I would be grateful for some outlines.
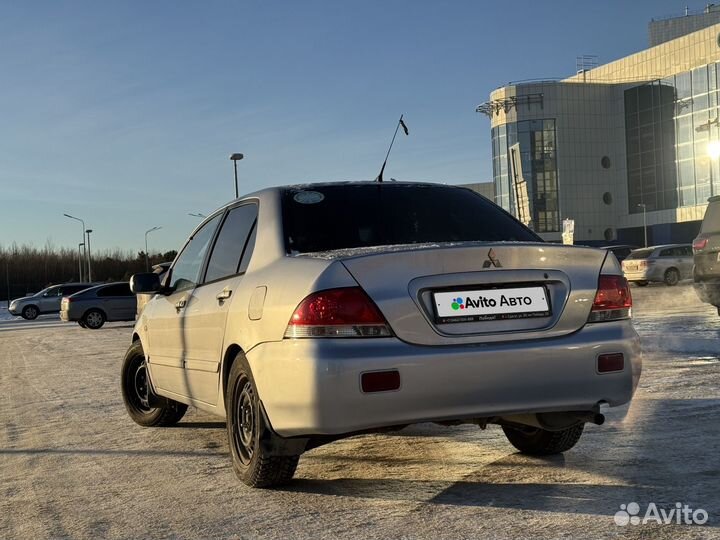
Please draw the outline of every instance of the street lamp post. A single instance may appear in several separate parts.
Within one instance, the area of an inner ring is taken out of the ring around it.
[[[78,254],[79,276],[79,282],[83,283],[83,273],[82,254],[82,250],[85,246],[85,242],[82,242],[78,244]]]
[[[162,228],[161,226],[155,226],[145,232],[145,252],[146,268],[146,272],[149,272],[150,268],[149,266],[148,245],[148,234],[154,231],[158,230]]]
[[[713,176],[714,176],[713,172],[714,166],[720,156],[720,140],[709,140],[707,147],[707,153],[710,159],[709,169],[710,171],[709,180],[710,178],[710,196],[712,197],[714,194],[714,189],[713,184],[714,180]]]
[[[90,234],[94,231],[91,229],[86,229],[87,238],[86,243],[87,241],[87,274],[88,282],[90,283],[92,282],[91,259],[91,255]]]
[[[646,204],[640,202],[637,206],[643,210],[643,217],[644,239],[644,247],[648,247],[647,231],[646,210]]]
[[[237,161],[242,160],[245,156],[241,153],[234,153],[230,155],[230,160],[232,160],[234,164],[235,187],[235,198],[238,198],[239,194],[238,189],[237,163]]]
[[[85,252],[85,256],[87,263],[89,269],[89,258],[86,250],[85,249],[85,225],[82,219],[65,213],[64,216],[66,217],[80,222],[82,227],[81,234],[83,241],[81,245],[83,246],[83,251]],[[82,281],[82,276],[79,280]]]

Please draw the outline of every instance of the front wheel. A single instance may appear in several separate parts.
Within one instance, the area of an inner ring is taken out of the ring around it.
[[[674,268],[670,268],[665,272],[664,279],[666,285],[671,286],[676,286],[680,279],[680,277],[678,270]]]
[[[238,354],[229,374],[226,396],[227,428],[233,468],[239,479],[248,486],[260,488],[276,486],[287,483],[293,478],[300,455],[272,455],[261,442],[263,438],[272,437],[262,415],[258,393],[248,364],[243,354]]]
[[[39,314],[39,311],[37,307],[32,305],[28,305],[22,310],[21,315],[24,319],[29,320],[33,320],[37,318]]]
[[[580,424],[560,431],[550,431],[539,428],[529,427],[522,427],[502,426],[504,433],[511,444],[521,452],[526,454],[540,456],[551,455],[564,452],[575,446],[579,440],[583,432],[584,424]]]
[[[184,415],[189,406],[166,398],[161,398],[154,395],[148,375],[144,352],[140,340],[133,343],[127,352],[121,370],[121,388],[124,402],[128,413],[132,420],[143,427],[170,426],[176,424]]]

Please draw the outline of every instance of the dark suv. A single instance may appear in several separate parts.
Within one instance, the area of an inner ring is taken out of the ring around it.
[[[718,308],[720,314],[720,195],[709,198],[709,203],[705,213],[699,234],[693,242],[694,261],[693,276],[695,290],[701,300]]]

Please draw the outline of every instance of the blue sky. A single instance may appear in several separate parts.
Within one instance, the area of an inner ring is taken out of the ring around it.
[[[491,180],[489,121],[473,110],[493,89],[512,80],[568,76],[574,72],[576,55],[597,54],[603,63],[647,47],[647,24],[651,18],[704,7],[705,2],[628,1],[395,1],[208,1],[98,2],[4,2],[0,10],[0,246],[16,242],[36,245],[78,246],[81,225],[62,216],[64,212],[82,217],[93,230],[93,249],[143,249],[144,231],[156,225],[164,228],[151,235],[151,250],[177,249],[197,222],[188,212],[208,213],[234,196],[231,152],[243,152],[247,158],[239,163],[241,194],[272,185],[298,182],[371,179],[376,176],[399,115],[404,113],[411,135],[398,137],[385,178],[461,183]]]

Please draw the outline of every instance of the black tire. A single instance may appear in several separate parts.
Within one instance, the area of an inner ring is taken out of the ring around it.
[[[265,424],[258,394],[249,365],[243,354],[239,353],[234,362],[229,375],[226,394],[227,429],[233,468],[239,479],[248,486],[256,488],[266,488],[288,483],[294,475],[300,455],[272,455],[261,442],[263,438],[274,436]]]
[[[549,431],[539,428],[502,426],[504,433],[511,444],[522,453],[539,456],[551,455],[564,452],[575,446],[579,440],[583,432],[584,424],[579,424],[561,431]]]
[[[642,281],[636,281],[634,282],[636,285],[640,287],[644,287],[648,285],[649,283],[649,282],[645,280],[640,280]]]
[[[33,320],[37,318],[40,313],[38,308],[33,305],[29,305],[24,307],[21,313],[22,318],[29,320]]]
[[[82,319],[77,321],[78,325],[83,328],[87,328],[85,323]]]
[[[126,409],[131,419],[138,424],[145,427],[171,426],[177,423],[184,415],[189,406],[176,401],[154,395],[148,379],[144,353],[141,342],[137,339],[126,352],[121,371],[121,388]],[[154,402],[152,408],[149,403],[152,397]]]
[[[106,320],[106,316],[101,310],[95,309],[90,309],[83,315],[82,320],[86,328],[94,330],[101,328],[104,324]]]
[[[671,268],[665,272],[664,276],[664,280],[665,284],[669,286],[673,286],[677,285],[680,280],[680,275],[677,269]]]

